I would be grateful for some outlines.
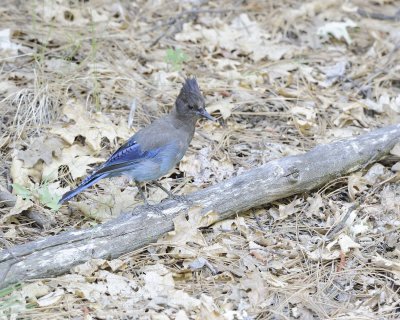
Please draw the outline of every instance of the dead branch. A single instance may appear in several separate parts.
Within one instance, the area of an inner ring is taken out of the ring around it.
[[[396,11],[397,12],[393,15],[388,15],[380,13],[373,12],[369,12],[362,8],[358,8],[357,11],[357,13],[361,16],[365,18],[368,18],[380,20],[399,21],[400,21],[400,10]]]
[[[71,231],[22,245],[0,252],[0,288],[10,284],[30,279],[56,276],[68,272],[70,268],[94,258],[115,258],[142,247],[157,240],[160,236],[173,229],[173,218],[195,205],[203,208],[201,214],[205,214],[211,210],[215,213],[209,221],[210,224],[227,218],[254,207],[296,194],[306,192],[321,186],[338,177],[363,168],[365,165],[380,159],[391,150],[400,137],[400,125],[393,125],[353,138],[318,146],[304,154],[282,158],[215,185],[188,195],[189,202],[185,203],[169,200],[162,202],[152,211],[143,206],[138,206],[132,211],[104,224],[91,229]]]

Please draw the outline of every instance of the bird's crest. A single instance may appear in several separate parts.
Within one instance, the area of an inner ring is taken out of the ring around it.
[[[201,94],[199,86],[195,77],[189,78],[189,77],[185,79],[185,84],[184,82],[183,86],[181,90],[181,93],[185,95],[189,95],[193,94],[202,96],[201,95]]]

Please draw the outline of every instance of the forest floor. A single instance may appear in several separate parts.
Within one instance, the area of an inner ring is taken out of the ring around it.
[[[398,0],[234,1],[88,1],[35,0],[31,1],[5,1],[0,11],[0,194],[11,192],[17,197],[13,206],[0,205],[0,246],[4,251],[17,245],[70,230],[88,228],[113,218],[141,203],[137,190],[123,178],[102,181],[61,207],[56,203],[62,194],[77,185],[90,169],[103,161],[125,140],[139,129],[171,109],[185,76],[195,75],[207,101],[207,110],[220,120],[216,123],[200,121],[190,148],[178,168],[159,182],[179,194],[185,194],[216,183],[277,158],[306,152],[316,145],[353,136],[400,121],[400,18]],[[0,290],[0,318],[25,319],[400,319],[400,184],[400,149],[398,145],[387,158],[351,175],[338,178],[319,190],[285,199],[241,214],[202,230],[188,230],[187,222],[178,217],[175,221],[175,231],[149,246],[111,261],[94,259],[59,277],[28,281]],[[355,202],[362,202],[346,221],[345,226],[332,240],[325,235],[340,222]],[[150,186],[147,190],[150,202],[158,203],[165,197],[162,191]]]

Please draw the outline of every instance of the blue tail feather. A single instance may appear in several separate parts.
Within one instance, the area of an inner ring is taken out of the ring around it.
[[[59,200],[58,204],[62,204],[62,203],[71,199],[82,191],[96,183],[98,181],[108,176],[108,174],[104,174],[100,175],[96,175],[90,176],[82,181],[82,183],[76,188],[64,194],[60,200]]]

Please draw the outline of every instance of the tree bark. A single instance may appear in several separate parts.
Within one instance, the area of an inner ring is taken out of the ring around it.
[[[164,201],[152,209],[138,205],[134,210],[106,223],[90,229],[69,231],[61,234],[21,245],[0,252],[0,288],[23,280],[56,276],[68,272],[70,268],[94,258],[115,258],[147,245],[173,229],[173,219],[179,214],[194,206],[200,206],[207,225],[211,224],[235,215],[248,209],[299,193],[307,192],[323,185],[338,177],[360,169],[380,159],[391,150],[400,139],[400,125],[393,125],[353,138],[318,146],[306,153],[275,160],[230,179],[186,196],[189,201],[184,203],[173,200]]]

